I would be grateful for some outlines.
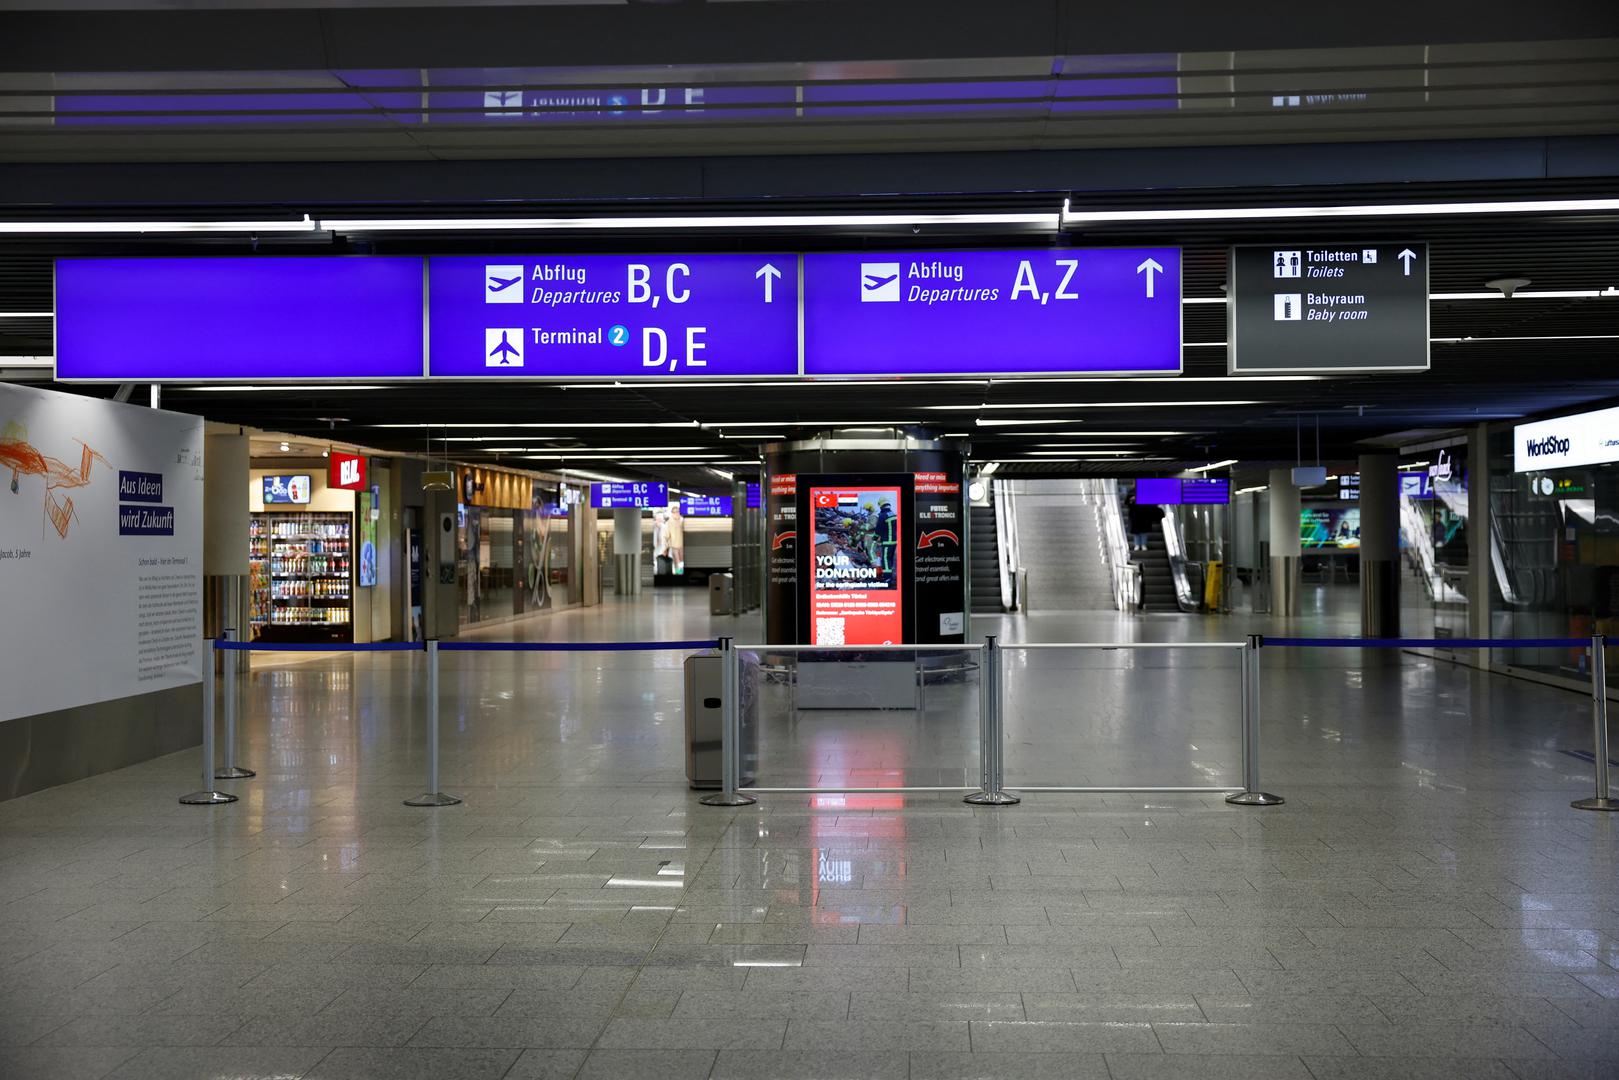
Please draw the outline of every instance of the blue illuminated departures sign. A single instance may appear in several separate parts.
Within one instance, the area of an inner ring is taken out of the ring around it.
[[[466,378],[782,376],[797,374],[797,258],[789,254],[638,255],[438,257],[429,258],[429,369],[432,376]]]
[[[731,496],[686,496],[679,500],[679,510],[682,515],[688,517],[730,517],[733,512],[733,500]]]
[[[863,252],[804,255],[804,375],[1004,375],[1056,373],[1178,373],[1181,369],[1181,261],[1178,247],[1127,248]]]
[[[667,484],[663,482],[604,482],[591,484],[591,506],[599,509],[644,508],[662,509],[667,507],[669,498]]]

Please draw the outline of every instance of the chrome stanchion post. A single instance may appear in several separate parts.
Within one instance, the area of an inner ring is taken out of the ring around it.
[[[216,650],[212,639],[206,639],[202,677],[202,766],[203,788],[180,797],[179,802],[186,805],[211,805],[238,802],[237,796],[214,789],[215,763],[214,725],[215,721],[215,670]]]
[[[973,805],[996,806],[1014,805],[1021,802],[1020,796],[1003,791],[1004,771],[1003,746],[1002,673],[1001,654],[996,635],[986,636],[981,671],[981,790],[965,796],[964,801]]]
[[[223,697],[225,710],[224,727],[224,764],[214,772],[215,779],[234,779],[255,777],[256,772],[236,766],[238,697],[236,653],[226,650],[223,663],[224,674]],[[237,632],[233,627],[222,631],[223,641],[235,641]]]
[[[726,637],[718,639],[722,673],[721,704],[721,739],[722,791],[702,797],[699,801],[702,805],[735,807],[757,803],[756,797],[739,792],[741,757],[740,721],[741,717],[741,670],[740,659],[732,638]]]
[[[456,805],[462,802],[461,798],[446,794],[439,790],[439,647],[439,643],[435,638],[426,641],[427,669],[427,713],[428,725],[427,740],[428,780],[427,791],[419,796],[404,800],[404,804],[409,806],[430,807]]]
[[[1241,748],[1244,791],[1228,796],[1225,801],[1232,804],[1248,806],[1266,806],[1283,804],[1284,798],[1261,790],[1259,770],[1260,728],[1260,676],[1259,651],[1262,645],[1262,636],[1249,634],[1245,647],[1240,651]]]
[[[1609,742],[1607,716],[1607,687],[1605,657],[1605,635],[1594,634],[1591,643],[1591,671],[1594,742],[1593,748],[1594,756],[1595,797],[1573,801],[1570,806],[1580,809],[1612,811],[1619,810],[1619,799],[1612,798],[1610,792]]]

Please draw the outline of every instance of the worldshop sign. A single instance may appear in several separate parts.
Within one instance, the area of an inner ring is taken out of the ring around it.
[[[1514,428],[1514,472],[1542,471],[1619,461],[1619,406],[1587,413],[1519,425]]]

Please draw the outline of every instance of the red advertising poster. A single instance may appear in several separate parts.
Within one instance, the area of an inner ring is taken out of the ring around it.
[[[900,562],[905,550],[900,488],[895,486],[828,487],[811,486],[809,498],[814,517],[813,581],[810,589],[812,634],[810,645],[899,644],[905,642],[901,587]]]

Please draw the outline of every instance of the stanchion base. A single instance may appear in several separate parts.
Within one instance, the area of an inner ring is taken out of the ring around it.
[[[1273,794],[1262,792],[1245,791],[1225,797],[1225,802],[1235,805],[1252,806],[1267,806],[1284,804],[1285,800],[1281,797]]]
[[[461,798],[438,792],[430,792],[403,801],[404,805],[420,807],[432,807],[457,805],[463,802]]]
[[[215,779],[234,779],[251,778],[256,776],[256,772],[235,766],[218,769],[214,775]]]
[[[964,802],[971,805],[1002,806],[1016,805],[1021,803],[1021,797],[1005,791],[996,791],[980,790],[964,797]]]
[[[1619,799],[1609,798],[1599,798],[1594,797],[1572,801],[1570,807],[1585,810],[1612,811],[1619,811]]]
[[[727,795],[722,791],[699,798],[700,804],[710,806],[733,807],[757,804],[756,797],[737,792]]]
[[[232,803],[238,801],[238,797],[221,791],[208,790],[190,793],[179,798],[179,803],[186,805],[212,805]]]

